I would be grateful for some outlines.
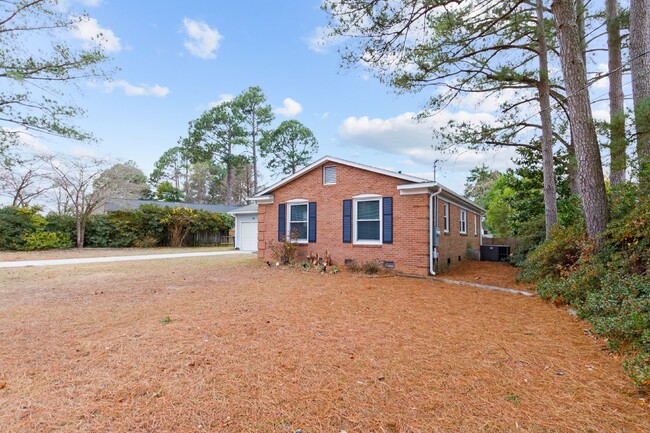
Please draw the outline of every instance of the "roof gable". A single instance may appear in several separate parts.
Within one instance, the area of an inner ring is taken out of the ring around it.
[[[384,169],[329,156],[325,156],[300,170],[263,190],[255,195],[254,197],[259,197],[264,196],[304,175],[323,164],[329,162],[348,166],[360,169],[411,182],[417,183],[426,182],[430,182],[430,180]]]

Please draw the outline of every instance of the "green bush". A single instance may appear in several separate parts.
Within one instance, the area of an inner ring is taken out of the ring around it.
[[[558,226],[551,231],[549,239],[545,241],[528,255],[523,265],[523,270],[520,277],[526,281],[538,281],[550,277],[552,278],[566,275],[571,271],[575,270],[575,266],[582,254],[585,245],[586,237],[584,230],[580,227],[571,227],[565,228]]]
[[[24,243],[24,236],[28,234],[40,231],[47,224],[45,219],[38,213],[42,208],[36,207],[21,208],[10,206],[0,208],[0,249],[11,250],[23,249]]]
[[[111,234],[114,228],[113,227],[112,222],[109,216],[101,214],[102,215],[93,215],[89,220],[86,226],[85,239],[85,246],[98,247],[102,248],[109,247]]]
[[[67,237],[73,245],[76,240],[76,225],[75,220],[72,216],[66,215],[61,215],[50,213],[45,218],[47,224],[44,229],[49,232],[57,232],[67,236]]]
[[[28,233],[23,235],[22,244],[19,250],[29,251],[66,248],[71,248],[73,244],[68,235],[60,232],[38,231],[39,232]]]

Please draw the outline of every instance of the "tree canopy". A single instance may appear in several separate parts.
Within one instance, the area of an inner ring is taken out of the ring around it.
[[[80,130],[74,123],[74,119],[83,114],[83,109],[66,100],[71,90],[82,80],[99,79],[108,76],[102,65],[108,60],[101,47],[101,35],[97,35],[94,46],[87,49],[77,49],[66,42],[65,33],[76,28],[88,18],[84,15],[73,15],[62,8],[59,0],[7,0],[0,3],[0,151],[17,144],[22,133],[51,135],[78,140],[87,140],[93,138],[90,133]]]

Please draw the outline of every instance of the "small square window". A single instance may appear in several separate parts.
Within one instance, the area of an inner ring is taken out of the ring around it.
[[[336,184],[336,166],[326,166],[324,167],[323,168],[323,184],[326,185],[332,185]]]

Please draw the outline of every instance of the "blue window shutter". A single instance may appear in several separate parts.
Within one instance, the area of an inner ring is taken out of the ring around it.
[[[351,237],[352,225],[352,200],[346,199],[348,200],[343,200],[343,243],[351,243],[352,239]]]
[[[384,197],[382,201],[383,215],[383,244],[393,244],[393,197]]]
[[[282,242],[286,240],[286,204],[278,204],[278,242]]]
[[[308,242],[316,242],[316,230],[317,218],[316,220],[317,202],[309,202],[309,207],[308,215],[309,227]]]

